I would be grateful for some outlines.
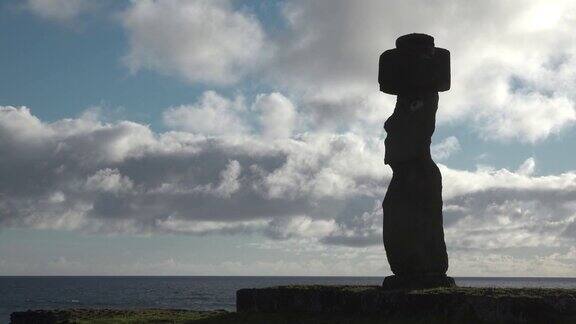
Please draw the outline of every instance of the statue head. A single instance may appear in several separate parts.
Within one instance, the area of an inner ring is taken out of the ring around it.
[[[425,57],[432,57],[434,54],[434,39],[432,36],[425,34],[413,33],[411,34],[403,35],[396,40],[396,48],[405,55],[421,55]]]
[[[450,54],[448,50],[434,46],[434,38],[430,35],[414,33],[401,36],[396,41],[396,48],[386,51],[380,56],[379,71],[379,78],[380,88],[383,92],[395,95],[403,93],[448,91],[450,87]]]

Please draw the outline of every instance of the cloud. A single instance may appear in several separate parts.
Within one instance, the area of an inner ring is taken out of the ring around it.
[[[383,145],[380,139],[364,138],[354,134],[304,133],[272,140],[258,134],[218,135],[210,136],[185,132],[155,133],[146,126],[126,121],[103,123],[89,115],[47,123],[37,118],[27,108],[1,107],[0,112],[0,155],[7,157],[0,161],[0,226],[8,227],[56,228],[109,233],[176,233],[193,235],[258,233],[273,239],[310,238],[321,244],[358,247],[380,245],[381,213],[380,203],[392,173],[382,162]],[[564,247],[574,243],[576,192],[576,173],[569,172],[557,175],[534,175],[535,160],[529,159],[516,170],[481,168],[474,171],[452,169],[442,164],[444,208],[447,241],[452,250],[509,249],[528,247]]]
[[[310,129],[316,131],[329,132],[333,133],[350,131],[363,136],[371,137],[380,136],[384,120],[392,114],[394,107],[394,98],[377,91],[366,91],[359,89],[328,89],[318,92],[305,94],[301,99],[300,107],[302,107],[299,112],[305,125]]]
[[[226,168],[220,173],[221,183],[215,188],[215,192],[223,197],[229,197],[240,189],[240,183],[238,179],[241,173],[241,167],[239,162],[235,160],[231,160],[226,166]]]
[[[490,110],[480,112],[475,118],[479,125],[479,131],[482,137],[489,139],[501,139],[506,140],[515,139],[521,142],[535,143],[544,139],[553,134],[557,134],[563,129],[573,125],[576,121],[576,112],[573,101],[563,96],[546,96],[537,93],[523,94],[516,94],[504,93],[502,98],[494,99]]]
[[[156,224],[157,228],[160,232],[167,233],[191,235],[189,234],[198,235],[231,234],[246,234],[261,231],[268,226],[266,221],[261,220],[241,221],[237,222],[229,221],[200,221],[179,219],[175,217],[169,216],[169,218],[157,220]]]
[[[166,125],[173,129],[181,130],[193,133],[208,135],[241,134],[249,132],[249,128],[241,115],[247,111],[242,97],[236,97],[233,101],[225,98],[212,91],[208,91],[203,94],[197,104],[191,105],[182,105],[177,107],[173,107],[163,112],[163,120]]]
[[[123,58],[126,65],[134,72],[145,69],[153,70],[165,74],[179,76],[190,82],[197,82],[215,84],[232,84],[238,81],[242,76],[256,68],[269,54],[265,32],[256,17],[246,12],[235,10],[229,0],[145,0],[132,2],[122,15],[122,23],[127,33],[129,41],[129,53]]]
[[[536,164],[535,159],[533,158],[528,158],[520,165],[516,172],[519,174],[524,175],[531,175],[535,172]]]
[[[576,198],[576,173],[570,172],[557,175],[535,176],[532,171],[535,166],[534,159],[529,159],[515,172],[504,169],[479,169],[474,172],[454,170],[441,166],[444,183],[444,217],[447,241],[454,250],[488,250],[503,251],[520,248],[557,248],[570,246],[576,237],[572,235],[567,236],[563,235],[576,216],[574,205]]]
[[[87,189],[90,190],[115,193],[130,191],[133,187],[133,182],[127,177],[121,175],[117,169],[111,169],[107,168],[105,169],[98,170],[95,174],[88,177],[85,184]],[[58,199],[55,201],[59,202],[63,201],[63,199]]]
[[[510,274],[521,274],[528,277],[570,277],[574,275],[574,268],[576,265],[574,257],[576,252],[573,247],[562,251],[550,253],[546,255],[536,255],[523,256],[511,253],[478,252],[464,251],[453,252],[450,256],[450,265],[452,273],[463,273],[467,276],[480,277],[485,277],[488,273],[492,276],[510,276]],[[538,285],[542,285],[541,281]]]
[[[460,144],[457,138],[453,136],[449,136],[440,142],[431,146],[431,153],[434,159],[440,160],[444,160],[448,158],[453,154],[460,150]]]
[[[28,10],[29,10],[36,15],[45,19],[60,22],[69,22],[77,19],[80,15],[93,8],[89,1],[83,0],[28,0],[26,4]]]
[[[314,107],[333,107],[335,93],[340,96],[339,102],[357,102],[368,97],[377,90],[377,71],[378,57],[383,50],[393,47],[395,38],[403,34],[414,32],[425,32],[435,36],[437,46],[444,47],[452,51],[452,89],[441,96],[438,118],[440,124],[451,122],[473,125],[479,137],[488,140],[515,140],[528,143],[537,143],[574,125],[576,114],[574,106],[575,92],[569,85],[574,83],[576,72],[576,48],[571,40],[574,23],[572,16],[576,9],[574,2],[561,0],[551,2],[542,0],[528,2],[519,0],[509,2],[489,1],[471,3],[467,1],[425,2],[416,0],[402,1],[364,1],[360,3],[322,0],[313,2],[297,0],[285,1],[283,12],[289,28],[279,41],[283,45],[271,70],[273,80],[303,94],[303,98],[316,98]],[[355,116],[351,110],[359,106],[347,104],[347,109],[322,109],[333,115],[345,113],[348,120]],[[332,93],[332,98],[324,94]]]
[[[282,94],[275,92],[267,94],[263,93],[256,95],[253,103],[247,105],[244,97],[239,95],[232,99],[224,97],[213,91],[206,91],[200,97],[197,103],[172,107],[164,111],[162,115],[164,124],[172,129],[203,135],[237,135],[253,133],[259,128],[259,133],[264,139],[275,140],[290,138],[299,120],[298,112],[291,101]]]
[[[262,129],[262,134],[264,137],[272,139],[277,138],[286,138],[291,137],[296,121],[297,114],[294,106],[291,101],[280,93],[272,93],[268,95],[261,95],[257,96],[254,106],[254,110],[260,113],[260,121]]]
[[[274,222],[270,223],[266,231],[267,235],[273,238],[280,239],[285,239],[295,237],[314,238],[323,237],[330,234],[336,229],[335,219],[325,220],[314,220],[309,217],[303,216],[297,216],[289,219],[276,219]]]
[[[126,121],[105,123],[92,119],[89,115],[47,123],[39,120],[26,108],[2,107],[0,114],[1,153],[12,158],[0,160],[1,180],[0,225],[5,226],[73,229],[92,232],[140,233],[157,232],[175,232],[188,234],[259,232],[272,237],[310,236],[316,233],[327,233],[333,222],[333,216],[342,213],[345,200],[356,197],[381,195],[389,173],[382,167],[378,150],[368,149],[373,145],[352,134],[306,134],[270,141],[259,135],[213,136],[182,132],[154,133],[146,126]],[[278,233],[285,223],[289,232]]]
[[[207,135],[178,131],[154,132],[146,126],[128,121],[104,123],[89,113],[75,119],[63,119],[48,123],[37,118],[26,107],[0,107],[0,154],[6,158],[0,159],[0,228],[17,227],[72,230],[95,233],[171,233],[183,235],[219,235],[258,234],[276,242],[306,240],[305,245],[319,249],[339,247],[361,249],[381,247],[382,218],[381,203],[392,172],[382,162],[383,147],[381,139],[362,137],[352,133],[297,133],[288,138],[269,139],[261,134]],[[442,164],[445,234],[450,253],[461,271],[471,271],[472,260],[462,253],[480,254],[489,251],[497,262],[508,255],[510,263],[526,265],[535,255],[531,251],[518,255],[516,251],[526,249],[563,252],[574,244],[576,223],[576,172],[553,175],[535,175],[536,161],[530,157],[516,170],[481,168],[472,171],[453,169]],[[559,266],[568,264],[564,257],[547,254]],[[534,271],[552,274],[543,264]]]
[[[576,124],[575,91],[567,85],[576,82],[576,48],[571,40],[574,21],[570,16],[576,9],[574,2],[564,0],[546,1],[479,2],[471,4],[466,1],[432,2],[424,4],[420,0],[399,1],[384,1],[370,0],[357,3],[321,0],[317,1],[287,0],[280,7],[284,25],[273,33],[267,34],[256,16],[236,7],[228,0],[209,1],[203,0],[184,1],[146,0],[132,3],[122,14],[122,22],[131,45],[124,61],[134,71],[147,69],[181,77],[193,83],[206,83],[224,86],[243,80],[264,80],[274,88],[290,94],[303,118],[300,126],[336,132],[351,131],[374,134],[379,131],[382,122],[393,108],[393,97],[378,92],[377,79],[378,57],[383,50],[393,47],[395,39],[400,35],[417,31],[429,33],[436,37],[436,45],[452,50],[452,89],[441,96],[438,124],[453,123],[470,125],[479,137],[488,141],[517,141],[536,144]],[[287,131],[278,126],[273,137]]]
[[[372,210],[368,209],[362,212],[362,209],[356,213],[351,215],[347,215],[338,221],[338,228],[322,238],[321,241],[326,244],[332,245],[358,247],[382,245],[382,209],[380,200],[372,200]],[[364,203],[369,206],[370,201],[366,200]]]
[[[212,275],[216,273],[226,275],[269,275],[273,276],[282,275],[288,276],[301,275],[357,275],[374,276],[381,275],[385,270],[385,260],[383,251],[353,251],[349,248],[343,247],[334,247],[320,251],[298,251],[304,255],[303,260],[290,260],[283,258],[270,258],[263,255],[254,260],[247,260],[244,253],[248,247],[244,245],[229,248],[231,252],[243,252],[230,255],[226,260],[215,260],[211,257],[207,259],[195,257],[191,259],[186,257],[167,255],[156,257],[147,254],[135,257],[129,253],[116,254],[111,250],[107,255],[108,262],[102,262],[91,253],[84,253],[74,256],[62,256],[58,252],[48,257],[28,259],[17,253],[0,256],[0,270],[3,274],[26,275],[157,275]],[[295,246],[302,246],[304,242],[295,242],[287,239],[286,243]],[[273,248],[274,256],[283,251]],[[126,248],[122,247],[115,250],[126,252]],[[263,250],[257,249],[257,253]]]

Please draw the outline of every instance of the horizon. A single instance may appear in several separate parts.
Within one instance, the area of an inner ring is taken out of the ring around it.
[[[120,278],[128,277],[139,278],[169,277],[186,278],[199,277],[219,277],[236,278],[234,277],[243,278],[258,278],[262,277],[277,278],[380,278],[383,276],[360,276],[346,275],[342,276],[334,275],[308,275],[284,276],[264,275],[260,276],[246,275],[230,275],[226,276],[222,275],[0,275],[0,278],[48,278],[52,277],[57,278]],[[453,276],[453,278],[460,279],[568,279],[572,280],[576,277],[508,277],[504,276],[500,277],[489,277],[457,276]]]

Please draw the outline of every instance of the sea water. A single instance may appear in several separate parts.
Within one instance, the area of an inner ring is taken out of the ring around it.
[[[236,277],[202,276],[116,277],[105,276],[99,277],[0,277],[0,323],[8,323],[10,312],[32,309],[97,308],[163,308],[205,310],[225,309],[231,311],[235,309],[235,293],[238,289],[288,285],[308,285],[312,284],[329,285],[380,285],[383,277]],[[459,286],[504,287],[529,287],[576,288],[576,278],[490,278],[456,277],[456,282]]]

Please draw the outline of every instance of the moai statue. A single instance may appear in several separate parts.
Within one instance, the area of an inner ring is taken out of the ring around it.
[[[384,127],[387,133],[385,144],[385,163],[391,166],[393,175],[383,202],[383,239],[389,264],[394,275],[384,278],[383,287],[387,289],[410,289],[455,286],[454,280],[446,275],[448,260],[444,238],[442,210],[442,185],[441,174],[430,153],[431,138],[435,128],[435,117],[438,106],[438,92],[450,89],[450,54],[448,50],[435,47],[433,37],[425,34],[407,34],[396,39],[396,48],[386,51],[380,56],[379,69],[380,91],[397,96],[397,102],[393,113],[386,121]]]

